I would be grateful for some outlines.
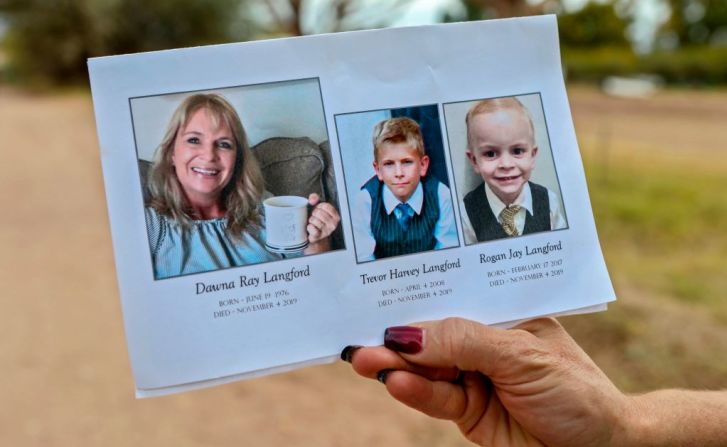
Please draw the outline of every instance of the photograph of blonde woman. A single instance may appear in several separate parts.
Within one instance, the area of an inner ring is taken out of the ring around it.
[[[303,221],[305,242],[300,250],[273,250],[266,242],[266,231],[263,202],[269,195],[259,161],[250,148],[244,126],[237,111],[226,98],[218,94],[199,93],[188,96],[178,105],[171,118],[149,168],[146,183],[148,195],[145,201],[145,215],[155,280],[159,279],[248,265],[325,252],[331,249],[330,236],[339,225],[340,217],[336,205],[322,201],[319,193],[309,193],[302,202],[303,212],[308,212]]]

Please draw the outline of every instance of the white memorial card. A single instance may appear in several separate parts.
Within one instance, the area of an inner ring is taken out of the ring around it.
[[[533,317],[604,309],[615,297],[599,245],[563,79],[555,16],[356,32],[192,48],[90,59],[89,66],[121,299],[129,351],[138,397],[153,396],[273,373],[337,358],[344,346],[381,344],[385,327],[457,315],[490,324],[505,324]]]

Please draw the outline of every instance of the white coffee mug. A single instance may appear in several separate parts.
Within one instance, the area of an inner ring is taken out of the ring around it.
[[[266,199],[263,203],[265,215],[266,237],[266,248],[270,251],[278,253],[291,253],[300,251],[308,246],[307,224],[308,220],[308,201],[305,197],[293,196],[277,196]]]

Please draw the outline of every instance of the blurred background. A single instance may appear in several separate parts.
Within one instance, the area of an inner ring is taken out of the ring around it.
[[[273,446],[468,445],[451,424],[422,417],[390,399],[378,383],[357,378],[345,364],[334,364],[167,397],[135,401],[123,332],[86,64],[87,57],[303,34],[550,13],[558,13],[564,66],[570,99],[601,243],[619,298],[605,313],[561,319],[577,340],[620,387],[632,393],[663,387],[726,388],[727,382],[727,196],[722,191],[727,174],[727,0],[618,0],[614,1],[462,0],[216,0],[0,0],[0,154],[3,166],[0,187],[0,446],[142,445],[179,446]]]

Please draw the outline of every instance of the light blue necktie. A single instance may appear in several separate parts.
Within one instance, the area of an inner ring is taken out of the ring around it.
[[[404,231],[407,231],[410,221],[414,214],[414,211],[411,206],[406,203],[399,203],[394,210],[395,217],[396,217],[398,222],[401,226]]]

